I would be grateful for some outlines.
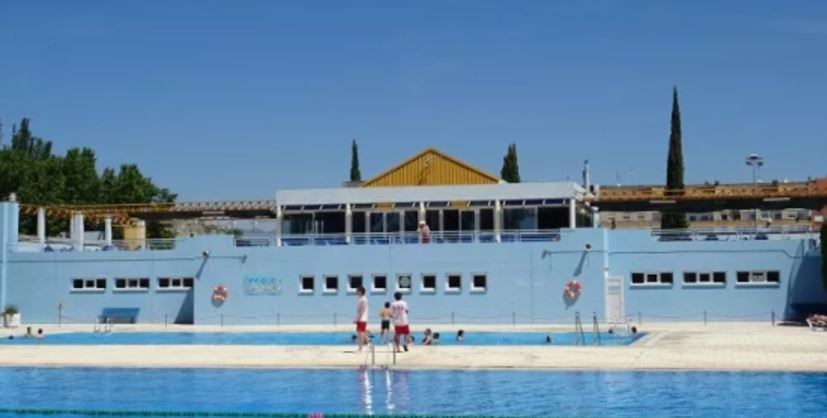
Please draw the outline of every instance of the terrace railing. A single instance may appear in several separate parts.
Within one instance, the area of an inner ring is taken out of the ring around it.
[[[354,233],[349,235],[345,234],[311,234],[285,235],[281,237],[281,246],[318,246],[341,245],[385,245],[483,243],[508,242],[552,242],[561,240],[561,230],[511,230],[501,231],[498,236],[492,231],[465,232],[451,231],[435,231],[426,236],[416,232],[394,233]],[[246,236],[235,239],[236,246],[268,246],[276,244],[276,237],[271,235],[263,236]]]
[[[758,240],[803,239],[811,239],[816,238],[818,234],[814,232],[807,226],[785,226],[781,227],[743,228],[704,228],[688,229],[652,230],[651,235],[659,241],[725,241]]]

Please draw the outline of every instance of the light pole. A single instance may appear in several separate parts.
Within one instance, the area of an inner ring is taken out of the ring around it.
[[[760,168],[764,165],[764,158],[757,154],[753,153],[746,157],[745,163],[752,168],[753,185],[754,189],[754,194],[756,198],[758,197],[757,186],[758,175],[760,172]],[[757,230],[758,222],[758,208],[756,205],[754,216],[754,224]]]

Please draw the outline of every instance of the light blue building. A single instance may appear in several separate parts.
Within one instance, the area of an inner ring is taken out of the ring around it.
[[[597,227],[599,214],[584,203],[585,189],[573,183],[486,184],[482,185],[348,188],[283,191],[276,194],[275,234],[237,239],[221,235],[180,238],[161,249],[105,251],[94,242],[70,249],[44,251],[43,245],[18,240],[19,211],[17,202],[0,203],[2,242],[0,303],[17,305],[25,323],[94,323],[106,309],[128,308],[140,323],[227,324],[319,324],[350,323],[354,314],[356,286],[366,287],[374,320],[380,306],[399,290],[409,302],[414,323],[570,323],[576,312],[608,322],[638,321],[698,321],[796,319],[813,311],[827,311],[827,298],[820,279],[821,258],[816,237],[807,233],[718,231],[665,233],[647,230],[610,230]]]

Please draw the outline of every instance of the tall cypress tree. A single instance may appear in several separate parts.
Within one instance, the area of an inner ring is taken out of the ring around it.
[[[513,143],[508,146],[507,152],[503,159],[503,165],[501,171],[501,179],[509,183],[520,183],[520,178],[516,144]]]
[[[358,150],[358,146],[355,138],[352,141],[351,157],[350,178],[350,182],[356,182],[361,181],[361,175],[359,165]]]
[[[682,149],[682,143],[681,122],[677,88],[673,86],[673,98],[671,118],[671,131],[670,135],[667,165],[667,173],[666,190],[684,190],[684,167]],[[661,225],[661,229],[681,229],[689,227],[685,213],[677,212],[667,212],[662,214]]]

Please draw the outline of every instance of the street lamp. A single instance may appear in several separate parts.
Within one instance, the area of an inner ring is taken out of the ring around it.
[[[756,199],[758,196],[757,187],[757,183],[760,172],[760,168],[764,165],[764,158],[757,154],[753,153],[746,157],[745,163],[752,168],[752,172],[754,192]],[[754,222],[756,229],[758,224],[758,208],[756,206],[754,216]]]

